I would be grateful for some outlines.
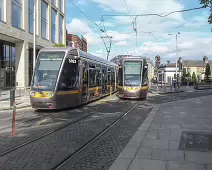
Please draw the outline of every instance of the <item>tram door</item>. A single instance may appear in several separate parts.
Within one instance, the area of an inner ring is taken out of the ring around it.
[[[83,79],[82,92],[82,103],[86,102],[89,98],[88,91],[89,86],[88,85],[88,81],[89,83],[88,78],[88,65],[87,61],[83,61],[82,63],[83,65],[83,70],[82,72],[83,76],[82,74]]]

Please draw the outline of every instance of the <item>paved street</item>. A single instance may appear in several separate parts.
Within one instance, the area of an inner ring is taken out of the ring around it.
[[[0,130],[0,157],[1,155],[0,166],[4,169],[12,169],[10,168],[20,169],[50,169],[58,167],[66,158],[71,158],[59,169],[109,169],[115,160],[123,159],[118,155],[126,150],[127,145],[127,154],[135,153],[140,145],[141,138],[147,130],[147,126],[146,121],[150,123],[153,118],[152,113],[156,114],[151,128],[148,132],[147,142],[143,145],[145,154],[149,147],[159,146],[160,150],[150,149],[152,154],[153,150],[157,153],[150,158],[156,160],[161,157],[161,152],[169,152],[169,147],[176,147],[179,143],[181,133],[183,128],[187,130],[190,128],[197,127],[198,121],[205,121],[201,119],[195,119],[203,109],[199,108],[204,105],[203,98],[208,98],[207,105],[211,99],[211,91],[203,91],[187,92],[167,94],[155,94],[149,93],[147,100],[139,101],[120,100],[114,95],[80,108],[69,110],[65,110],[58,112],[37,112],[30,109],[22,109],[18,110],[16,136],[11,138],[11,111],[0,112],[0,121],[1,125]],[[121,119],[92,143],[75,155],[74,155],[80,148],[93,139],[109,127],[122,116],[128,112],[130,112]],[[211,120],[204,120],[209,124],[205,124],[201,129],[210,128]],[[151,113],[151,109],[157,107],[160,109],[157,117],[156,110]],[[212,116],[204,111],[205,116],[210,119]],[[133,137],[133,135],[139,128],[139,130]],[[128,143],[130,139],[135,141]],[[149,112],[151,118],[147,117]],[[128,163],[128,156],[125,162]],[[117,165],[117,161],[112,167]],[[192,108],[190,112],[188,108]],[[180,108],[180,115],[178,113]]]
[[[211,135],[212,125],[212,116],[211,112],[212,108],[211,102],[212,96],[204,96],[206,97],[201,97],[179,101],[169,102],[171,103],[157,104],[144,122],[139,128],[125,148],[118,157],[111,167],[110,170],[149,170],[149,169],[154,170],[211,170],[212,166],[212,158],[211,137],[204,136],[204,133]],[[193,132],[201,137],[192,138],[191,133]],[[191,132],[187,134],[181,132]]]

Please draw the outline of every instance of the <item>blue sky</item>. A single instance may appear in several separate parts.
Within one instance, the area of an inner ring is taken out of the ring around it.
[[[178,53],[179,57],[183,57],[185,59],[201,59],[205,55],[212,59],[212,50],[211,46],[212,42],[212,37],[211,26],[207,22],[207,18],[209,15],[209,9],[203,9],[181,13],[175,13],[164,18],[156,16],[137,17],[138,43],[136,48],[136,38],[135,33],[133,30],[132,21],[130,17],[104,17],[104,24],[108,35],[113,36],[110,58],[120,54],[125,54],[140,55],[152,58],[153,60],[156,55],[160,55],[163,61],[169,60],[174,61],[176,56],[176,47],[175,34],[179,31],[178,42]],[[101,33],[97,27],[86,18],[67,0],[66,1],[66,6],[67,18],[66,20],[68,32],[73,34],[82,35],[86,37],[88,41],[88,52],[106,59],[106,50],[100,36],[104,36],[104,33]],[[180,10],[198,7],[200,7],[199,0],[151,0],[126,0],[128,8],[131,14],[159,13],[166,14],[170,12]],[[103,14],[128,14],[128,12],[124,0],[70,0],[75,4],[93,21],[99,25]],[[106,45],[110,42],[106,40]],[[99,26],[103,29],[102,25]]]

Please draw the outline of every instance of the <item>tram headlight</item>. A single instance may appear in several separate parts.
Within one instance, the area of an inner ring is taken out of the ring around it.
[[[46,93],[46,96],[49,97],[53,97],[54,93],[50,92],[51,93]]]
[[[32,96],[35,96],[35,92],[30,92],[31,97]]]

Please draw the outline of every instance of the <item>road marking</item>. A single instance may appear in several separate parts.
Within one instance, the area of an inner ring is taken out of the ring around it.
[[[47,119],[45,119],[37,123],[36,124],[35,126],[39,126],[43,123],[47,121]]]

